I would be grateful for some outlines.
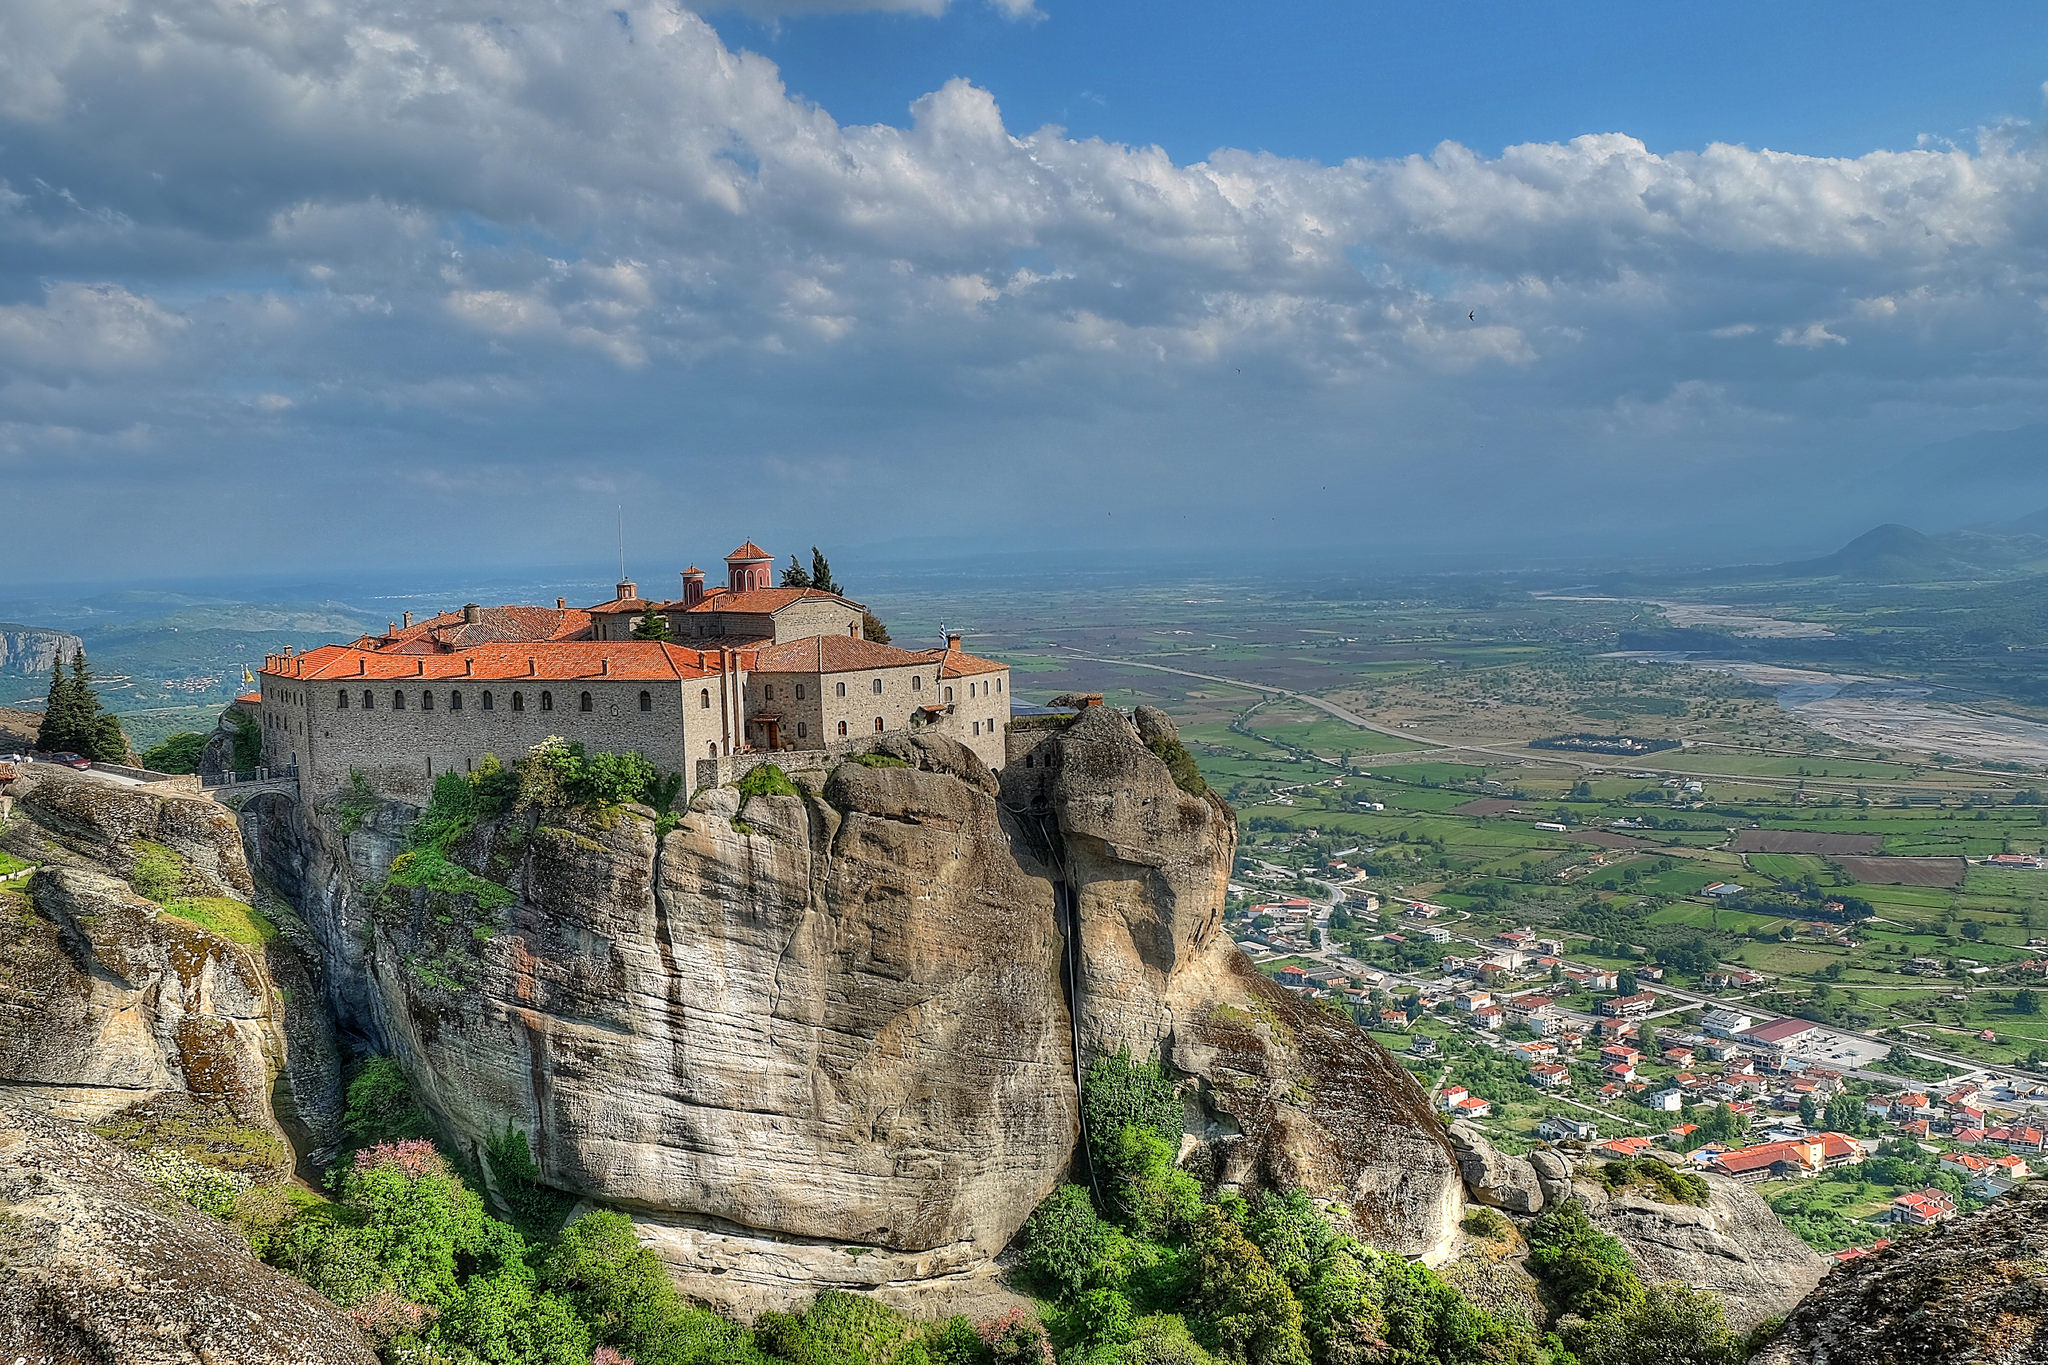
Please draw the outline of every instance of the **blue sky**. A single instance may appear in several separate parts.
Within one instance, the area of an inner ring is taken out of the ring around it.
[[[1251,556],[1308,544],[1333,560],[1485,553],[1516,557],[1799,557],[1891,517],[1938,529],[2048,507],[2048,152],[2042,122],[2048,27],[2022,5],[1068,5],[1059,0],[739,0],[702,12],[628,0],[613,11],[549,1],[16,0],[0,10],[0,475],[14,500],[12,559],[33,578],[605,562],[621,505],[650,580],[743,538],[901,556],[1137,547]]]

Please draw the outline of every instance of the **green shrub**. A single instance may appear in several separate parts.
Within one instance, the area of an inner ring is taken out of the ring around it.
[[[1593,1227],[1582,1202],[1573,1197],[1548,1208],[1530,1227],[1531,1252],[1528,1262],[1556,1309],[1589,1319],[1634,1308],[1642,1300],[1643,1286],[1620,1242]]]
[[[174,898],[182,887],[185,876],[184,860],[177,852],[159,843],[138,839],[133,842],[134,857],[129,880],[136,893],[149,900],[161,903]]]
[[[736,785],[742,804],[757,796],[800,796],[800,790],[776,764],[767,763],[756,766],[743,775]]]
[[[1508,1219],[1496,1210],[1483,1206],[1472,1206],[1463,1220],[1463,1228],[1470,1235],[1494,1241],[1508,1241],[1512,1234],[1512,1226]]]
[[[361,770],[351,768],[348,780],[336,798],[337,826],[344,837],[359,832],[369,815],[382,802]]]
[[[365,1145],[429,1137],[433,1129],[426,1113],[413,1094],[408,1078],[397,1060],[386,1055],[371,1058],[348,1084],[343,1123],[344,1129],[357,1144]]]
[[[550,1235],[560,1226],[575,1202],[573,1197],[544,1183],[525,1133],[508,1124],[506,1131],[486,1144],[485,1155],[492,1175],[516,1225],[529,1234]]]
[[[1738,1365],[1745,1358],[1743,1343],[1726,1325],[1723,1306],[1712,1294],[1675,1282],[1648,1286],[1637,1301],[1619,1310],[1582,1323],[1569,1323],[1561,1330],[1566,1345],[1583,1365]]]
[[[1203,1206],[1201,1184],[1176,1166],[1177,1147],[1155,1131],[1127,1124],[1101,1160],[1112,1183],[1114,1201],[1129,1228],[1140,1237],[1158,1239],[1191,1227],[1201,1216]]]
[[[516,902],[517,896],[504,886],[486,879],[451,861],[438,848],[426,847],[401,854],[392,861],[386,879],[387,886],[411,889],[425,889],[453,896],[460,895],[472,897],[477,910],[494,910]]]
[[[755,1321],[755,1342],[766,1355],[795,1365],[891,1365],[911,1342],[912,1325],[906,1315],[871,1298],[830,1289],[822,1291],[802,1313],[764,1313]]]
[[[1097,1215],[1086,1189],[1072,1184],[1062,1186],[1040,1204],[1025,1226],[1026,1268],[1060,1295],[1076,1295],[1090,1283],[1104,1257],[1108,1229]]]
[[[586,753],[583,744],[552,737],[535,746],[514,765],[517,776],[516,805],[519,809],[569,807],[602,809],[630,802],[651,804],[666,784],[652,764],[636,753]]]
[[[197,772],[199,760],[209,737],[205,734],[196,732],[177,732],[142,753],[141,765],[151,771],[173,774],[192,774]]]
[[[740,1365],[762,1358],[743,1329],[715,1314],[684,1302],[659,1257],[640,1244],[629,1219],[616,1211],[592,1212],[563,1229],[541,1264],[541,1282],[570,1303],[590,1326],[593,1340],[618,1348],[640,1365]]]
[[[1194,1231],[1191,1241],[1196,1280],[1187,1313],[1196,1339],[1216,1355],[1240,1365],[1308,1365],[1301,1307],[1282,1276],[1275,1271],[1240,1227],[1216,1208],[1210,1207]]]
[[[1664,1202],[1704,1206],[1710,1199],[1710,1189],[1703,1177],[1695,1173],[1680,1170],[1654,1157],[1639,1157],[1606,1162],[1597,1169],[1596,1176],[1609,1192],[1631,1187],[1646,1190]]]
[[[1199,797],[1208,795],[1210,789],[1194,758],[1178,738],[1161,734],[1153,737],[1146,746],[1165,763],[1177,786],[1189,794]]]
[[[226,713],[236,732],[232,748],[232,765],[236,774],[253,776],[261,762],[262,746],[262,729],[257,720],[239,707],[231,707]]]
[[[257,909],[240,901],[217,897],[170,898],[163,907],[167,915],[197,925],[218,936],[246,946],[258,947],[279,937],[275,925]]]
[[[1125,1127],[1133,1125],[1155,1133],[1176,1147],[1185,1129],[1185,1109],[1176,1085],[1157,1061],[1135,1063],[1126,1047],[1116,1053],[1099,1057],[1088,1068],[1083,1086],[1083,1119],[1092,1152],[1099,1162],[1113,1146]]]

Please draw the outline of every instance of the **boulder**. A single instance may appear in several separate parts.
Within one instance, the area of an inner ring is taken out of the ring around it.
[[[1781,1332],[1752,1358],[1751,1365],[1912,1365],[1924,1361],[1953,1365],[2036,1365],[2048,1357],[2048,1189],[2026,1188],[1989,1207],[1922,1235],[1908,1234],[1892,1247],[1836,1266],[1789,1314]]]
[[[1448,1133],[1457,1154],[1460,1173],[1466,1187],[1481,1203],[1513,1213],[1532,1214],[1541,1211],[1545,1197],[1537,1172],[1529,1160],[1499,1152],[1478,1128],[1460,1120],[1451,1124]]]
[[[1595,1226],[1619,1239],[1649,1280],[1676,1280],[1721,1295],[1731,1324],[1741,1331],[1787,1311],[1825,1275],[1829,1263],[1786,1228],[1766,1203],[1750,1187],[1718,1175],[1706,1175],[1710,1194],[1707,1205],[1669,1204],[1633,1193],[1610,1195],[1596,1183],[1580,1180],[1575,1187]]]
[[[1572,1166],[1568,1158],[1553,1150],[1540,1149],[1531,1153],[1527,1159],[1537,1180],[1540,1193],[1547,1203],[1570,1197],[1572,1193]]]
[[[122,1150],[70,1124],[41,1115],[0,1107],[0,1338],[7,1360],[103,1362],[107,1365],[375,1365],[377,1357],[341,1309],[300,1283],[256,1261],[239,1235],[145,1180]]]

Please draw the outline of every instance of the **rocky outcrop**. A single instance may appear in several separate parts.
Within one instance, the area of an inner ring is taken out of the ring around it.
[[[1825,1274],[1829,1263],[1786,1229],[1764,1201],[1749,1187],[1721,1176],[1706,1175],[1710,1195],[1707,1205],[1668,1204],[1632,1193],[1610,1195],[1597,1183],[1581,1179],[1574,1187],[1597,1227],[1619,1239],[1649,1280],[1674,1280],[1718,1293],[1726,1305],[1730,1323],[1742,1331],[1791,1309]]]
[[[1077,1066],[1110,1049],[1163,1058],[1189,1081],[1189,1161],[1225,1182],[1300,1186],[1337,1203],[1374,1242],[1411,1254],[1440,1254],[1451,1241],[1462,1202],[1455,1158],[1412,1079],[1347,1020],[1294,998],[1254,972],[1219,927],[1236,826],[1221,802],[1182,791],[1127,718],[1099,707],[1045,741],[1042,764],[992,775],[968,749],[936,736],[887,736],[869,758],[797,775],[797,794],[742,796],[732,787],[700,792],[677,827],[659,838],[653,812],[523,812],[474,830],[450,855],[508,894],[378,887],[404,846],[406,807],[356,811],[345,837],[331,815],[260,797],[243,812],[250,862],[272,885],[291,889],[321,945],[328,989],[346,1026],[402,1058],[433,1110],[472,1152],[513,1128],[525,1136],[548,1183],[629,1211],[693,1293],[744,1308],[786,1301],[825,1285],[956,1284],[981,1272],[1070,1166],[1079,1134]]]
[[[1573,1191],[1573,1169],[1569,1160],[1555,1150],[1539,1149],[1529,1155],[1527,1159],[1541,1195],[1547,1203],[1570,1197]]]
[[[1460,1173],[1467,1188],[1479,1202],[1513,1213],[1532,1214],[1541,1211],[1545,1197],[1537,1172],[1528,1160],[1499,1152],[1480,1130],[1460,1120],[1450,1125],[1448,1135],[1457,1155]]]
[[[1752,1359],[1751,1365],[1912,1365],[1937,1361],[1947,1365],[2035,1365],[2048,1357],[2048,1189],[2027,1189],[1979,1212],[1921,1234],[1909,1234],[1891,1248],[1839,1265],[1790,1313],[1782,1331]]]
[[[132,1134],[141,1142],[167,1133],[198,1134],[232,1166],[282,1175],[291,1158],[272,1103],[282,1099],[287,1122],[325,1129],[336,1106],[334,1041],[315,986],[318,965],[288,940],[223,930],[222,912],[251,929],[271,922],[244,916],[253,888],[233,814],[209,801],[165,796],[58,768],[38,768],[0,842],[11,854],[43,864],[32,880],[0,888],[0,1091],[10,1103]],[[177,914],[137,893],[128,882],[141,858],[156,859],[151,889],[167,901],[190,897]],[[303,931],[272,906],[269,920]]]
[[[0,1108],[0,1338],[7,1361],[100,1362],[113,1365],[372,1365],[377,1358],[340,1310],[300,1283],[255,1261],[239,1235],[143,1179],[122,1151],[74,1126],[40,1115]]]

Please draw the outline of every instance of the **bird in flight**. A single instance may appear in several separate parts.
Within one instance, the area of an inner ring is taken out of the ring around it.
[[[1468,312],[1468,320],[1472,321],[1476,321],[1476,310]]]

